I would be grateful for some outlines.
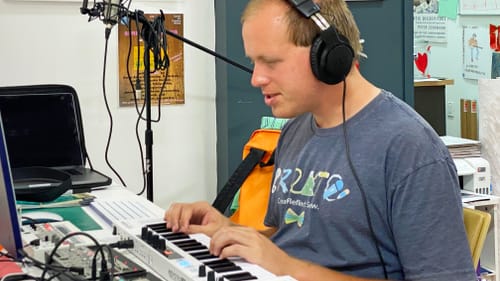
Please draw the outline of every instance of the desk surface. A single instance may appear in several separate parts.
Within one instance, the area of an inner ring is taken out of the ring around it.
[[[129,190],[119,186],[109,186],[105,188],[91,191],[91,194],[96,196],[95,201],[120,202],[125,202],[124,204],[135,202],[139,202],[148,209],[155,218],[158,217],[160,221],[163,218],[164,210],[146,199],[145,197],[138,196]],[[118,241],[121,238],[113,232],[113,228],[102,215],[98,213],[90,206],[83,206],[82,208],[86,214],[98,224],[99,224],[102,229],[85,231],[84,232],[94,237],[100,244],[109,243],[113,243]],[[121,251],[122,254],[150,272],[149,266],[143,263],[127,251]],[[130,225],[134,232],[134,234],[139,234],[141,228],[144,224],[140,218],[139,220],[126,222]],[[41,270],[32,266],[26,266],[21,269],[26,273],[36,276],[41,275]],[[148,280],[158,280],[157,278],[155,279],[145,279]]]
[[[420,80],[415,80],[414,83],[414,87],[426,87],[439,86],[452,85],[454,84],[454,80],[450,79],[424,79]]]

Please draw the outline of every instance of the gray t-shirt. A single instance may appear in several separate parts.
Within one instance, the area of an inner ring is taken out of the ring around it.
[[[409,106],[388,92],[383,91],[357,114],[346,122],[349,149],[354,169],[360,180],[361,187],[356,181],[346,156],[343,126],[325,129],[318,128],[310,114],[306,114],[289,121],[283,129],[276,153],[275,172],[265,224],[279,229],[271,239],[289,254],[345,273],[363,277],[384,278],[383,270],[374,238],[377,242],[390,280],[454,280],[473,281],[475,277],[463,222],[459,185],[455,167],[448,150],[432,128]],[[366,210],[369,215],[375,237],[371,237]]]

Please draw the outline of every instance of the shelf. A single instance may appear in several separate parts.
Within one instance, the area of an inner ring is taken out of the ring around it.
[[[454,80],[450,79],[440,79],[432,78],[428,79],[414,80],[414,87],[428,87],[441,86],[452,85],[454,84]]]

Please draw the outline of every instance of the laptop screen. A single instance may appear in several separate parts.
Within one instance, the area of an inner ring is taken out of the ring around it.
[[[36,166],[55,167],[63,167],[82,166],[84,162],[74,97],[71,93],[24,93],[20,94],[0,94],[0,108],[5,130],[5,136],[10,156],[10,163],[12,168]]]
[[[21,235],[17,211],[16,208],[15,195],[13,187],[8,157],[5,141],[0,118],[0,224],[1,228],[0,235],[0,243],[12,256],[20,256],[16,251],[22,247]]]

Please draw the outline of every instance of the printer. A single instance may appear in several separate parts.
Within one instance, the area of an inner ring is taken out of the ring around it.
[[[462,189],[481,194],[492,194],[491,185],[490,187],[491,179],[491,174],[489,162],[485,159],[481,157],[471,157],[467,158],[453,158],[456,166],[461,188]]]

